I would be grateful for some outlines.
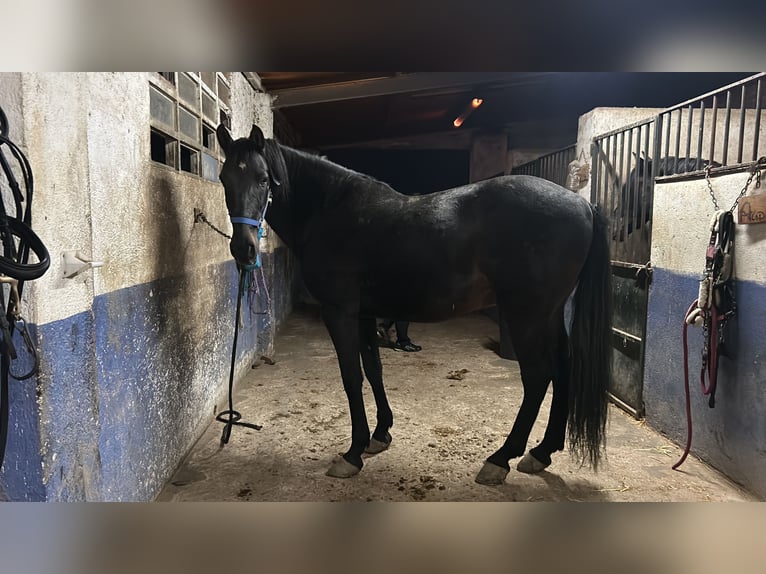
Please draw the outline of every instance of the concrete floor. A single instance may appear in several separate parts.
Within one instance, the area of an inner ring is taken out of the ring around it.
[[[316,314],[295,312],[286,322],[276,340],[275,365],[260,364],[239,387],[234,405],[246,421],[264,425],[260,432],[235,426],[229,445],[219,448],[222,425],[214,421],[157,499],[161,501],[678,501],[748,501],[756,498],[710,467],[690,455],[680,472],[671,470],[682,449],[614,406],[610,406],[606,462],[597,474],[574,463],[567,452],[557,453],[550,468],[536,476],[512,471],[502,486],[488,487],[473,482],[485,458],[501,444],[510,429],[521,401],[521,381],[517,362],[500,359],[494,351],[498,337],[496,324],[484,315],[472,315],[441,324],[411,324],[410,337],[424,348],[417,354],[381,349],[388,396],[394,413],[393,442],[388,451],[366,459],[362,473],[350,479],[331,479],[324,474],[333,459],[350,445],[350,421],[332,343]],[[543,437],[550,399],[550,389],[529,441],[531,447]],[[369,421],[374,425],[374,405],[368,384],[364,386]],[[463,380],[447,379],[449,372],[466,369]]]

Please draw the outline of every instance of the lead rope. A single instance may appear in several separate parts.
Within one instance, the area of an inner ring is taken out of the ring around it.
[[[248,271],[240,266],[239,271],[239,281],[235,319],[234,335],[232,349],[229,380],[228,387],[228,409],[219,413],[216,417],[217,421],[224,423],[224,427],[220,442],[221,447],[228,443],[231,435],[232,426],[237,425],[257,430],[261,430],[262,426],[255,424],[241,421],[241,414],[233,408],[233,384],[236,359],[236,353],[241,311],[241,303],[244,291],[245,277]]]
[[[258,289],[255,271],[259,268],[263,281],[264,288],[268,298],[268,294],[259,252],[255,264],[244,266],[238,265],[239,276],[234,334],[231,359],[228,389],[228,410],[223,411],[216,416],[216,420],[225,424],[220,441],[221,448],[229,442],[233,425],[241,426],[257,430],[261,430],[263,426],[241,421],[241,414],[233,408],[233,384],[236,359],[236,350],[241,317],[241,304],[244,293],[254,286],[256,293]],[[238,216],[230,216],[231,222],[251,225],[258,228],[258,241],[263,237],[263,225],[267,210],[271,202],[271,191],[270,191],[259,220]],[[195,221],[202,221],[224,237],[232,238],[210,223],[201,211],[195,209]],[[252,313],[252,298],[250,308]]]
[[[709,396],[708,406],[715,408],[715,394],[717,386],[718,356],[725,353],[725,328],[728,320],[735,316],[737,311],[734,274],[734,234],[735,228],[733,212],[755,178],[757,178],[756,188],[760,186],[760,170],[766,168],[766,156],[753,163],[750,174],[743,188],[728,211],[720,210],[710,179],[711,163],[705,169],[707,188],[716,211],[710,223],[711,236],[706,251],[706,263],[704,275],[700,282],[698,297],[685,313],[682,333],[684,365],[684,380],[687,426],[687,440],[682,457],[671,467],[674,471],[686,460],[691,448],[693,430],[689,384],[687,330],[690,325],[703,327],[703,346],[701,360],[700,382],[703,395]]]

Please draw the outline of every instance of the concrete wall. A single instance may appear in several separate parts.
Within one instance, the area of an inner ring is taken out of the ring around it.
[[[36,381],[12,382],[11,428],[6,459],[0,478],[6,497],[15,500],[151,500],[225,400],[237,279],[227,240],[193,219],[194,207],[224,230],[230,230],[221,185],[150,162],[149,73],[101,73],[97,74],[4,74],[0,82],[0,105],[21,101],[21,117],[10,118],[14,140],[23,144],[36,178],[33,225],[51,252],[52,268],[25,291],[25,315],[34,330],[42,367]],[[260,354],[271,352],[275,327],[291,306],[291,264],[277,238],[263,241],[272,319],[246,313],[240,337],[237,371],[240,376]],[[242,74],[232,74],[232,131],[235,136],[246,135],[256,121],[268,136],[272,130],[269,96],[255,93]],[[62,278],[61,253],[73,249],[104,262],[104,266],[71,279]]]
[[[736,226],[736,294],[739,310],[731,330],[735,353],[733,359],[721,358],[715,408],[710,410],[700,388],[699,378],[702,337],[700,328],[689,328],[689,365],[694,428],[692,452],[766,499],[766,323],[766,224]],[[682,321],[687,308],[697,298],[698,282],[705,265],[705,251],[710,237],[709,222],[713,208],[704,180],[655,184],[654,218],[651,259],[654,269],[654,278],[650,287],[644,389],[648,423],[683,446],[686,439],[685,402],[683,384]],[[729,208],[748,177],[747,172],[713,178],[712,183],[720,206]]]
[[[471,182],[478,181],[501,174],[506,173],[507,151],[507,135],[503,133],[497,134],[479,134],[474,138],[471,149],[469,178]]]

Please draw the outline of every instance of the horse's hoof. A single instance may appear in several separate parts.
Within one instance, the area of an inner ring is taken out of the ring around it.
[[[361,468],[354,465],[345,460],[343,457],[340,457],[334,461],[330,468],[327,471],[325,475],[336,478],[349,478],[359,473]]]
[[[503,484],[509,471],[506,469],[489,462],[485,462],[482,468],[476,477],[475,482],[485,485],[499,485]]]
[[[529,474],[536,474],[542,471],[549,466],[550,463],[546,464],[536,459],[531,453],[527,453],[518,463],[516,469],[521,472]]]
[[[390,434],[386,433],[386,437],[387,441],[380,441],[374,438],[374,437],[370,439],[370,444],[366,447],[364,453],[372,455],[378,454],[388,449],[392,441],[392,438]]]

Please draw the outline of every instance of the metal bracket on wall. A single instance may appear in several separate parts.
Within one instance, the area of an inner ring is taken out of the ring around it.
[[[64,278],[73,278],[85,270],[103,266],[103,261],[94,261],[81,253],[80,251],[66,251],[62,253],[62,269]]]
[[[613,275],[628,278],[633,278],[641,289],[646,289],[652,282],[653,271],[651,261],[643,265],[618,261],[611,261]]]

